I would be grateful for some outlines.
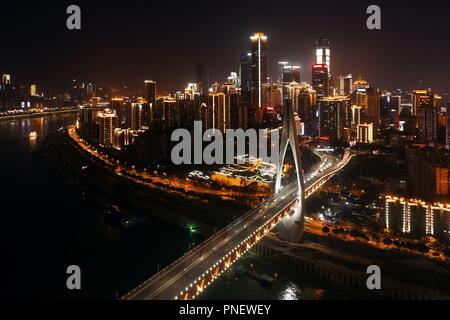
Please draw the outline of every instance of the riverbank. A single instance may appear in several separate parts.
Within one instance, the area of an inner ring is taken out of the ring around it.
[[[450,299],[450,265],[418,256],[372,248],[362,243],[356,241],[351,243],[346,242],[326,236],[319,236],[305,232],[304,236],[305,242],[298,244],[293,244],[281,241],[270,235],[264,239],[255,247],[254,252],[267,257],[277,256],[280,263],[291,268],[294,273],[298,272],[324,281],[333,286],[355,292],[360,299],[368,298],[373,299],[406,299],[410,300],[435,299]],[[381,270],[381,290],[368,291],[366,282],[369,276],[366,272],[370,265],[378,265]]]
[[[115,204],[120,204],[142,214],[149,215],[167,222],[187,228],[194,228],[196,232],[206,235],[210,235],[230,222],[236,217],[245,212],[249,208],[239,206],[231,202],[224,202],[219,197],[215,198],[206,196],[200,200],[188,199],[181,197],[175,192],[171,193],[137,184],[124,176],[116,174],[114,169],[107,166],[101,161],[82,150],[64,131],[49,137],[41,152],[55,170],[74,179],[79,180],[81,186],[85,188],[87,193],[94,190]]]
[[[80,111],[77,107],[72,109],[62,110],[57,110],[45,112],[24,113],[9,115],[0,115],[0,121],[12,121],[16,120],[29,119],[41,117],[45,117],[55,115],[76,113]]]

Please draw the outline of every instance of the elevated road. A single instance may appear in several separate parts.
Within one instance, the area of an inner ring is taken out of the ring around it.
[[[162,270],[122,297],[127,300],[149,300],[194,299],[216,279],[272,229],[284,217],[290,214],[297,204],[297,183],[295,182],[283,187],[280,192],[270,197],[264,202],[218,232],[198,246]],[[321,162],[312,168],[305,176],[305,198],[309,197],[336,173],[343,169],[351,158],[350,153],[346,152],[343,159],[339,159],[331,155],[323,155]]]

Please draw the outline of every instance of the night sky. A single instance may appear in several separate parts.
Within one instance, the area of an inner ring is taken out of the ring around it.
[[[103,0],[86,2],[74,1],[35,1],[31,4],[3,1],[0,11],[1,30],[0,73],[10,73],[14,84],[37,83],[40,87],[68,88],[73,78],[102,85],[142,87],[144,79],[156,79],[159,88],[172,91],[183,88],[187,82],[195,80],[195,64],[201,60],[211,64],[211,80],[223,82],[232,70],[238,72],[240,52],[249,51],[251,33],[262,31],[268,36],[269,76],[276,77],[276,62],[282,60],[297,62],[303,67],[302,80],[310,81],[314,39],[320,36],[329,37],[332,47],[332,75],[353,73],[354,78],[363,77],[376,87],[383,89],[403,88],[410,89],[418,87],[421,79],[425,86],[440,89],[450,89],[450,1],[411,1],[271,1],[235,0],[217,1],[122,1],[118,3]],[[371,31],[366,28],[366,7],[371,4],[379,4],[382,10],[382,31]],[[82,11],[82,31],[69,31],[66,27],[66,7],[71,4],[78,4]]]

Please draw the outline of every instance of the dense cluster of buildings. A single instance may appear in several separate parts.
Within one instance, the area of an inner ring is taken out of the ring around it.
[[[241,53],[238,73],[233,71],[224,83],[211,82],[210,67],[208,63],[198,63],[196,70],[196,81],[188,84],[186,88],[173,94],[162,94],[157,88],[155,81],[147,80],[143,90],[125,94],[98,88],[92,84],[73,82],[72,101],[82,104],[79,125],[81,133],[98,140],[100,145],[121,150],[139,140],[139,136],[148,131],[181,128],[192,129],[194,121],[201,121],[203,130],[214,128],[224,131],[230,129],[265,128],[278,126],[284,103],[292,103],[296,111],[296,119],[300,134],[318,138],[321,144],[329,145],[355,143],[371,143],[379,138],[384,130],[393,130],[402,135],[410,136],[413,142],[425,144],[450,144],[450,116],[438,95],[429,89],[422,89],[411,92],[396,90],[392,92],[380,91],[362,79],[354,80],[352,74],[333,76],[331,72],[332,53],[329,40],[321,37],[315,41],[315,62],[312,66],[312,80],[308,83],[302,79],[302,69],[298,64],[285,61],[278,62],[279,74],[269,79],[267,70],[268,38],[262,33],[256,33],[250,37],[249,52]]]
[[[12,83],[12,78],[10,74],[2,74],[0,81],[0,112],[4,113],[20,111],[28,111],[38,109],[55,108],[70,107],[74,107],[83,102],[88,100],[96,95],[95,86],[91,83],[80,83],[76,80],[73,80],[71,90],[63,93],[58,93],[53,89],[48,89],[44,95],[44,90],[38,88],[37,84],[29,84],[25,85]]]
[[[43,104],[43,99],[42,95],[38,94],[36,84],[26,85],[14,85],[11,81],[11,75],[7,74],[1,74],[0,91],[0,112],[3,112],[11,110],[19,109],[42,108]]]

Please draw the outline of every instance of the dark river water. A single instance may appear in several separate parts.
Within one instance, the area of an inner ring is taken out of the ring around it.
[[[0,147],[1,189],[0,236],[2,283],[0,292],[3,298],[12,299],[22,298],[31,299],[113,299],[125,293],[178,257],[202,240],[201,236],[186,229],[151,218],[135,229],[124,231],[107,225],[99,209],[83,205],[80,200],[80,192],[65,183],[61,176],[51,172],[45,162],[32,156],[32,152],[38,149],[46,135],[76,121],[76,115],[59,115],[14,121],[0,121]],[[287,270],[274,258],[265,258],[253,254],[242,260],[241,264],[255,264],[261,272],[269,274],[278,273],[278,278],[272,288],[264,288],[257,282],[245,276],[232,279],[220,279],[204,293],[203,299],[324,299],[337,294],[332,290],[317,282]],[[66,287],[66,268],[70,265],[77,265],[81,268],[82,286],[81,291],[69,291]],[[36,131],[38,137],[34,142],[29,137],[30,131]]]

